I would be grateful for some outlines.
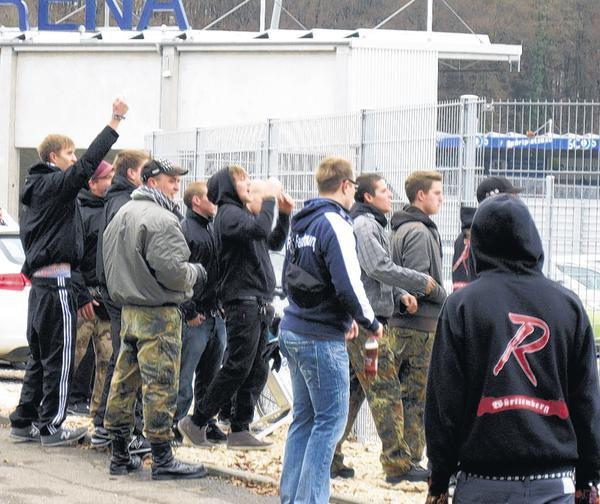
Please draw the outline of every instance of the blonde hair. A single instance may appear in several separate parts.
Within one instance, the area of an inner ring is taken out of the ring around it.
[[[247,172],[246,171],[241,165],[233,164],[234,165],[229,165],[228,168],[229,173],[232,178],[247,178],[248,176]]]
[[[315,171],[315,178],[318,190],[320,194],[330,194],[337,191],[343,181],[348,179],[352,180],[354,174],[351,163],[345,159],[331,156],[323,159]]]
[[[203,198],[207,193],[207,183],[203,181],[195,181],[188,184],[183,197],[183,200],[186,206],[190,209],[192,208],[192,200],[194,196],[198,196],[199,198]]]
[[[433,182],[437,181],[442,182],[442,175],[436,171],[415,171],[408,176],[405,181],[405,192],[408,199],[411,204],[415,202],[417,194],[422,189],[426,194],[431,188]]]
[[[41,161],[46,162],[50,161],[49,157],[51,153],[59,154],[61,150],[72,147],[76,147],[73,141],[70,137],[58,134],[50,134],[44,138],[44,139],[37,149]]]

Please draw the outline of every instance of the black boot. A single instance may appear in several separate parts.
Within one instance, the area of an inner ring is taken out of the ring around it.
[[[130,455],[128,447],[129,441],[128,439],[120,436],[115,436],[112,441],[112,456],[109,469],[110,475],[126,475],[141,468],[141,458],[136,455]]]
[[[182,462],[174,458],[169,441],[160,443],[152,443],[151,445],[153,462],[152,467],[152,480],[186,479],[201,478],[206,476],[207,472],[203,465],[193,465]]]

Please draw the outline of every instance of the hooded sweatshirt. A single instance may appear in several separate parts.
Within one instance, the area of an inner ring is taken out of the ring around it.
[[[356,242],[352,227],[352,221],[346,210],[333,200],[324,198],[316,198],[305,202],[303,209],[295,215],[292,221],[292,233],[297,237],[298,259],[296,264],[323,284],[331,287],[331,295],[326,296],[323,302],[311,308],[302,308],[295,303],[292,297],[288,297],[289,304],[284,310],[284,316],[279,327],[316,339],[335,340],[344,340],[345,333],[350,329],[353,319],[367,330],[376,331],[379,325],[368,299],[360,277],[361,271],[356,252]],[[290,256],[289,245],[284,263],[284,276]]]
[[[371,204],[358,202],[352,206],[350,214],[354,222],[353,226],[357,244],[357,252],[361,270],[361,278],[370,303],[380,321],[389,319],[394,311],[395,300],[407,292],[422,295],[428,281],[427,275],[396,265],[392,260],[390,254],[390,239],[386,230],[387,220],[384,214]],[[403,305],[399,302],[398,310],[404,309]]]
[[[499,476],[540,474],[575,467],[578,488],[590,481],[597,481],[600,474],[600,398],[593,332],[582,304],[575,294],[542,275],[543,251],[540,237],[526,205],[512,195],[500,195],[484,201],[476,212],[472,227],[471,249],[476,261],[477,279],[449,297],[441,312],[430,365],[426,397],[425,423],[427,450],[432,470],[432,495],[446,490],[450,475],[458,469],[480,475]]]
[[[474,262],[470,252],[470,230],[476,209],[472,207],[460,207],[461,232],[454,242],[454,253],[452,261],[452,273],[453,291],[457,290],[463,287],[475,279],[475,269]]]
[[[78,214],[76,199],[78,192],[85,187],[100,162],[117,139],[119,135],[107,125],[90,145],[87,150],[77,162],[64,171],[53,165],[45,163],[38,163],[30,168],[21,196],[22,209],[20,213],[20,235],[26,257],[22,270],[25,275],[30,276],[37,270],[45,266],[58,263],[68,263],[74,268],[78,266],[83,255],[81,220]]]
[[[279,213],[276,226],[272,229],[275,206],[274,198],[264,198],[259,216],[254,216],[241,201],[238,195],[228,168],[224,168],[216,173],[209,179],[207,196],[210,201],[218,206],[218,211],[214,221],[214,232],[217,249],[219,280],[217,291],[218,297],[224,304],[243,298],[252,297],[270,301],[273,297],[275,286],[275,277],[268,250],[280,250],[284,245],[289,227],[289,215]]]
[[[390,322],[391,326],[407,328],[423,331],[435,331],[438,315],[446,296],[442,281],[442,252],[440,236],[436,224],[421,210],[413,206],[409,206],[404,210],[394,213],[391,222],[393,233],[391,244],[393,261],[400,266],[430,275],[438,284],[428,296],[419,298],[417,312],[413,315],[406,313],[401,317],[394,315]]]
[[[121,207],[130,201],[132,192],[138,187],[128,179],[120,175],[115,175],[105,197],[105,203],[99,226],[96,259],[96,271],[99,283],[103,288],[103,292],[106,292],[106,282],[102,248],[103,244],[103,235],[106,228]]]

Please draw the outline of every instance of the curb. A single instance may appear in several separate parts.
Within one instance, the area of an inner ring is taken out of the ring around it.
[[[225,478],[234,478],[249,482],[273,486],[277,488],[279,487],[279,482],[270,477],[259,475],[249,471],[240,470],[204,463],[209,475]],[[330,499],[330,503],[339,504],[370,504],[369,502],[351,497],[335,494],[331,494]]]

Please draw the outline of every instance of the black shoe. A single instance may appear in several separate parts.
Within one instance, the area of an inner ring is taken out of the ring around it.
[[[72,415],[83,416],[89,416],[90,413],[89,404],[85,402],[79,402],[69,405],[67,408],[67,413]]]
[[[134,435],[129,444],[129,453],[133,454],[142,455],[151,451],[151,446],[147,439],[141,434],[137,434],[139,435]]]
[[[110,436],[107,430],[101,426],[97,426],[94,430],[91,436],[91,448],[101,448],[110,446],[111,442]]]
[[[220,443],[227,443],[227,436],[217,425],[213,423],[208,423],[206,431],[206,437],[209,442],[217,444]]]
[[[423,468],[420,466],[413,465],[408,471],[400,475],[386,475],[386,482],[392,484],[398,483],[402,481],[417,482],[426,482],[430,475],[428,470]]]
[[[125,437],[116,436],[112,441],[112,455],[109,470],[110,475],[126,475],[131,472],[139,470],[142,464],[140,456],[135,455],[131,455],[128,448],[128,441]]]
[[[153,463],[152,466],[152,480],[190,479],[206,477],[207,472],[203,465],[193,465],[182,462],[174,458],[171,446],[169,442],[151,443]]]
[[[331,466],[330,473],[331,478],[335,478],[338,477],[346,479],[355,477],[355,472],[353,468],[341,464],[335,467]]]

